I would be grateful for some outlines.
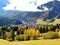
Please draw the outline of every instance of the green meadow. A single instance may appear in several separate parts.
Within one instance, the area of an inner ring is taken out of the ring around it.
[[[60,39],[56,39],[48,40],[36,40],[24,41],[15,41],[11,42],[1,39],[0,40],[0,45],[60,45]]]

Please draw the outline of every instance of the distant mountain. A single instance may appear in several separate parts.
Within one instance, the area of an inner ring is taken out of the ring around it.
[[[15,19],[11,19],[3,17],[0,17],[0,26],[4,26],[15,25],[19,25],[23,23],[19,20]]]
[[[25,22],[29,22],[30,23],[36,21],[39,17],[40,19],[41,14],[43,14],[43,12],[31,12],[23,11],[11,10],[2,10],[0,13],[0,25],[3,25],[1,24],[6,25],[17,24],[15,25],[19,24],[17,23],[22,24],[23,20]],[[2,24],[2,22],[3,22],[3,23]]]
[[[60,18],[60,1],[53,1],[49,2],[45,4],[43,4],[37,7],[38,9],[43,10],[45,9],[42,7],[46,7],[48,10],[49,11],[45,11],[43,15],[42,14],[41,18],[46,19],[52,19],[56,17],[56,18]]]
[[[43,4],[37,7],[39,10],[43,10],[41,12],[28,12],[28,11],[18,11],[18,10],[3,10],[3,9],[0,9],[0,25],[11,25],[12,24],[18,25],[18,24],[24,24],[24,23],[28,23],[28,24],[34,23],[35,24],[37,22],[37,23],[40,22],[41,23],[42,22],[42,24],[45,22],[46,25],[46,21],[48,24],[49,22],[53,22],[53,21],[56,22],[58,20],[58,17],[60,19],[60,1],[53,1]],[[45,7],[47,10],[45,11]],[[38,19],[38,22],[37,22]],[[57,20],[56,19],[57,19]],[[40,21],[39,21],[40,20]]]
[[[43,23],[44,24],[50,24],[48,23],[55,24],[60,24],[60,20],[59,22],[60,18],[60,1],[55,0],[57,1],[52,1],[41,5],[37,7],[38,9],[43,11],[44,12],[37,21],[38,24],[42,24]],[[48,9],[49,10],[45,11],[44,10],[44,7]],[[42,22],[42,23],[41,23],[41,22]]]

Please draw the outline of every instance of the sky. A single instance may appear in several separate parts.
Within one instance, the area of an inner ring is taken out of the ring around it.
[[[0,9],[3,9],[1,8],[6,7],[7,4],[9,4],[9,0],[0,0]]]
[[[9,0],[9,3],[11,3],[6,5],[8,6],[3,7],[3,9],[8,10],[14,10],[27,11],[42,11],[38,9],[37,10],[37,6],[38,6],[42,4],[46,3],[50,1],[53,1],[51,0]],[[49,10],[46,8],[45,6],[45,10]]]

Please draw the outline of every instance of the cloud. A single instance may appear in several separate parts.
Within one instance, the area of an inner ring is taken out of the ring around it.
[[[38,9],[37,10],[37,6],[38,6],[42,4],[46,3],[50,1],[53,1],[51,0],[10,0],[9,2],[11,3],[9,4],[5,7],[2,9],[9,10],[14,10],[27,11],[42,11]],[[46,8],[45,8],[46,10],[48,9]],[[30,2],[31,2],[31,3],[30,4]],[[35,4],[36,4],[36,5],[35,6]]]
[[[9,4],[8,0],[0,0],[0,9],[1,9],[7,5],[8,4]]]

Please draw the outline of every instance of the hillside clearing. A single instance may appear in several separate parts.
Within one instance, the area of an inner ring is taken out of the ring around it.
[[[56,20],[52,22],[46,21],[41,20],[43,19],[38,19],[36,24],[46,24],[44,25],[48,24],[52,24],[57,25],[55,24],[60,24],[60,19],[54,19]]]

